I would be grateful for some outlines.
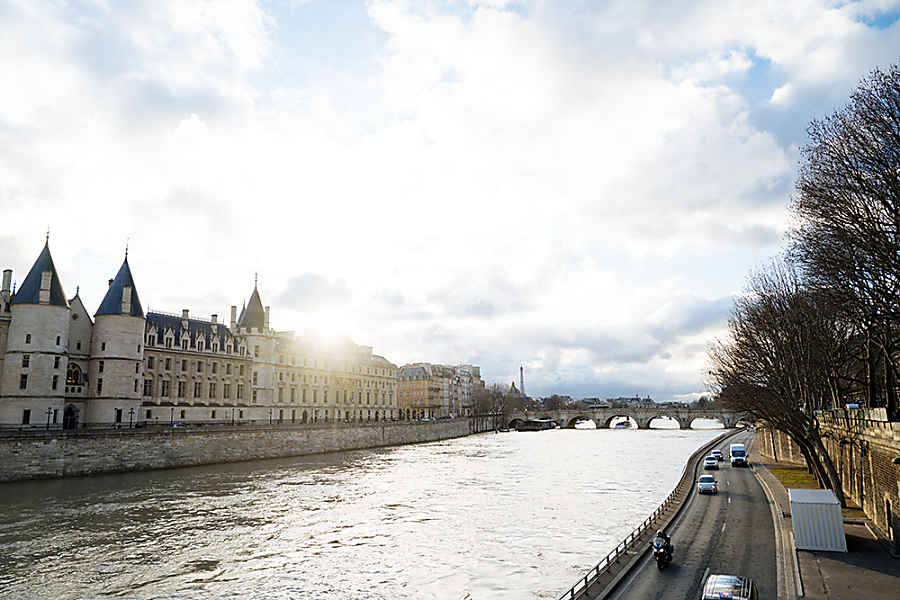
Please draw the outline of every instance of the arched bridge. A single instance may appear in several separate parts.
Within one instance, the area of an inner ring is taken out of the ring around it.
[[[709,410],[665,407],[655,407],[625,408],[596,408],[579,410],[569,409],[546,411],[513,412],[509,418],[509,427],[514,428],[517,421],[531,419],[549,419],[558,423],[561,428],[572,428],[577,421],[593,420],[599,428],[609,428],[612,420],[618,417],[632,418],[640,429],[648,429],[652,420],[657,418],[668,417],[676,420],[682,429],[688,429],[694,420],[699,418],[719,420],[727,429],[733,427],[742,417],[741,413],[724,409],[713,409]]]

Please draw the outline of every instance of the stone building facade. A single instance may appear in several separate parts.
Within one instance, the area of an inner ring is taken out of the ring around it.
[[[478,390],[484,388],[484,383],[481,379],[479,367],[472,365],[458,365],[454,366],[426,363],[415,363],[402,366],[398,373],[399,395],[399,408],[403,418],[419,419],[424,418],[441,418],[471,415],[474,397]]]
[[[144,313],[126,257],[92,320],[79,294],[67,300],[47,243],[17,292],[11,289],[12,271],[4,271],[0,302],[0,427],[38,427],[72,429],[95,425],[143,426],[201,423],[368,422],[402,418],[398,406],[397,366],[373,353],[372,346],[359,346],[348,340],[329,343],[313,335],[299,336],[270,327],[270,307],[263,307],[257,287],[239,317],[233,305],[228,326],[214,315],[209,319],[192,318],[186,309],[180,315],[154,311]]]

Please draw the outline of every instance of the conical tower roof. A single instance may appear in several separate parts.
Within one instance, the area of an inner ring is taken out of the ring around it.
[[[265,327],[265,312],[259,296],[258,290],[255,286],[249,302],[244,310],[237,325],[242,328],[255,328],[261,330]]]
[[[112,315],[127,314],[131,316],[143,318],[145,316],[137,293],[126,255],[126,257],[124,261],[108,290],[95,315]],[[123,313],[123,289],[127,287],[130,288],[130,311]]]
[[[42,274],[47,271],[51,272],[49,305],[69,307],[49,250],[49,246],[47,242],[13,298],[10,304],[40,304],[40,294],[42,278]]]

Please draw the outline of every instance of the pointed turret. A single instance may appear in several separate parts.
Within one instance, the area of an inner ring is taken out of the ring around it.
[[[111,283],[103,300],[95,315],[123,314],[141,318],[145,317],[136,289],[126,255],[126,257],[116,276]]]
[[[248,304],[242,312],[241,317],[238,323],[238,327],[249,329],[254,328],[262,332],[266,325],[266,318],[265,311],[261,302],[257,287],[255,286]]]
[[[69,308],[68,303],[53,262],[47,242],[25,279],[11,300],[11,304],[46,304]]]

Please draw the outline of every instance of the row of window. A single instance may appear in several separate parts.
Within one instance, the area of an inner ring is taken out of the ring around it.
[[[161,358],[158,360],[160,368],[167,371],[172,369],[172,359],[169,357]],[[147,370],[153,370],[157,363],[156,357],[152,356],[146,357]],[[180,364],[180,369],[183,373],[188,371],[189,363],[187,359],[181,359]],[[196,361],[196,372],[201,373],[204,371],[204,361]],[[218,374],[219,362],[211,362],[211,373]],[[232,363],[225,363],[225,374],[229,376],[232,372]],[[238,370],[239,376],[244,376],[245,365],[240,364]]]
[[[154,347],[158,340],[158,336],[154,334],[149,334],[146,339],[146,343],[147,347]],[[186,351],[190,349],[190,340],[188,336],[183,336],[180,341],[181,350]],[[206,351],[206,344],[204,339],[198,339],[195,344],[196,351],[201,352]],[[169,349],[173,348],[174,340],[173,336],[165,336],[163,343],[165,348]],[[213,341],[209,346],[209,352],[215,353],[219,352],[220,345],[217,341]],[[225,345],[225,354],[233,354],[233,347],[230,343]],[[244,356],[247,349],[243,346],[239,346],[239,355]],[[258,357],[258,345],[256,349]]]
[[[209,382],[205,387],[203,382],[194,382],[192,398],[217,398],[218,388],[217,382]],[[170,397],[170,381],[162,379],[159,382],[159,397]],[[145,379],[143,386],[143,395],[149,397],[154,396],[154,379]],[[178,381],[176,387],[176,397],[181,398],[186,398],[187,382],[182,381]],[[222,385],[223,399],[231,399],[232,387],[228,382]],[[240,400],[244,399],[244,384],[236,384],[236,399]],[[208,392],[206,396],[202,394]]]

